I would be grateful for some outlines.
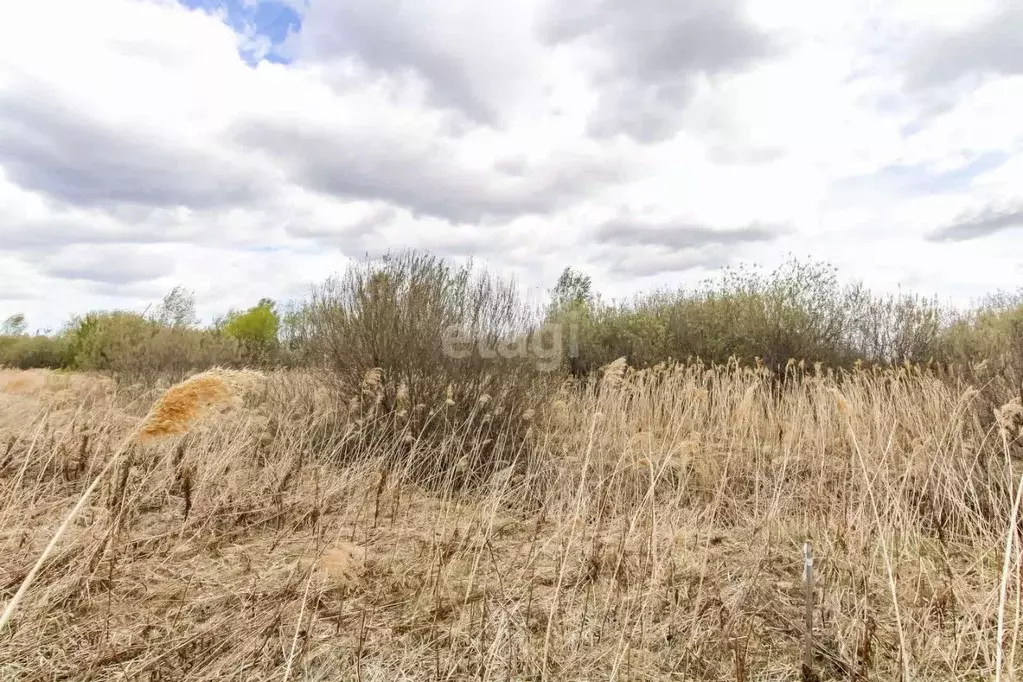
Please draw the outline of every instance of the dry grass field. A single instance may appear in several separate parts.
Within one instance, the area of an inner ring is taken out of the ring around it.
[[[0,607],[0,678],[7,680],[607,680],[840,680],[1012,680],[1023,674],[1023,655],[1016,655],[1021,619],[1019,480],[1023,470],[1019,404],[1009,403],[995,424],[975,391],[913,368],[831,375],[810,370],[778,395],[755,369],[691,366],[632,371],[614,362],[598,382],[547,391],[523,414],[503,415],[500,397],[479,401],[472,418],[421,437],[407,427],[405,411],[376,412],[383,378],[368,375],[361,395],[340,403],[309,374],[213,371],[170,390],[117,385],[97,377],[36,371],[0,373]],[[806,641],[803,543],[808,539],[814,555],[811,671],[801,672]],[[496,420],[527,429],[515,452],[495,448],[493,430],[474,427]],[[443,422],[449,404],[409,406]]]

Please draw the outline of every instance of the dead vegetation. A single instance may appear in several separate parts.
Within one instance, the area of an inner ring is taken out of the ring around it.
[[[1015,679],[1023,668],[1015,653],[1020,621],[1019,424],[1011,403],[995,417],[971,387],[912,368],[831,375],[807,370],[779,390],[756,368],[663,365],[637,372],[618,362],[600,380],[548,390],[510,419],[499,395],[476,401],[467,419],[445,421],[446,402],[379,412],[375,394],[402,396],[377,373],[348,402],[336,399],[309,374],[291,371],[235,381],[213,372],[157,394],[114,387],[99,380],[5,373],[0,382],[0,602],[6,609],[77,502],[83,502],[0,631],[0,678],[14,680],[194,680],[645,679],[790,680],[798,677],[804,654],[803,542],[811,541],[814,555],[813,672],[823,680]],[[412,431],[400,409],[427,411],[439,426]],[[495,419],[517,435],[495,450]],[[419,462],[442,462],[425,478]],[[160,408],[180,399],[181,411]]]

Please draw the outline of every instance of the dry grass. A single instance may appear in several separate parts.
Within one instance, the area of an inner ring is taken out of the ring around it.
[[[193,376],[171,387],[157,400],[138,430],[139,441],[147,442],[188,432],[191,427],[210,410],[233,405],[262,381],[263,377],[260,373],[248,370],[235,370],[215,368]]]
[[[394,438],[357,439],[358,426],[326,439],[346,416],[345,401],[329,400],[309,376],[286,372],[268,377],[269,390],[219,419],[190,419],[223,401],[224,376],[169,390],[144,423],[148,405],[120,393],[88,405],[11,392],[0,396],[20,417],[0,420],[0,592],[8,603],[89,483],[106,471],[0,633],[0,678],[15,680],[187,679],[191,680],[636,679],[792,680],[803,662],[803,541],[813,543],[815,587],[813,652],[815,671],[822,679],[1018,679],[1023,665],[1015,654],[1020,622],[1020,540],[1015,506],[1021,473],[1014,407],[1001,411],[998,422],[972,407],[976,393],[910,369],[803,378],[776,398],[760,373],[735,367],[659,368],[638,373],[615,364],[605,381],[548,395],[548,406],[534,414],[528,444],[517,461],[492,474],[452,464],[443,485],[421,486],[397,454],[472,445],[472,433],[452,429],[449,440],[421,442],[396,428]],[[132,446],[112,457],[142,423],[174,436]],[[189,430],[163,428],[177,416],[188,417]],[[345,437],[367,450],[353,458]]]

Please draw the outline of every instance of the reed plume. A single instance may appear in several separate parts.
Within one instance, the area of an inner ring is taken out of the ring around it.
[[[255,387],[263,377],[261,373],[249,370],[232,370],[216,368],[189,378],[170,387],[154,404],[144,419],[130,432],[78,500],[20,585],[17,591],[0,616],[0,632],[12,618],[16,608],[59,541],[102,480],[114,467],[133,442],[144,443],[167,435],[184,433],[213,406],[241,398],[245,392]]]
[[[214,408],[227,405],[240,399],[263,379],[263,374],[250,370],[233,370],[217,368],[193,376],[169,388],[156,402],[139,428],[137,440],[142,443],[168,436],[186,433],[200,418]]]
[[[602,387],[610,388],[618,386],[623,383],[625,374],[628,367],[627,360],[624,356],[618,358],[604,366],[601,381]]]

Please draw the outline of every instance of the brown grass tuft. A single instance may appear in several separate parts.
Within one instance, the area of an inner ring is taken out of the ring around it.
[[[28,372],[6,373],[0,376],[0,392],[15,394],[23,394],[35,391],[41,388],[43,384],[41,377],[36,372]]]
[[[333,548],[326,550],[320,557],[317,563],[318,567],[327,576],[340,584],[351,584],[357,580],[365,566],[366,554],[365,549],[351,543],[343,542]]]
[[[603,370],[601,381],[602,386],[610,388],[621,384],[624,378],[626,370],[628,369],[627,360],[625,357],[619,357],[602,368]]]
[[[138,432],[138,441],[145,442],[187,432],[196,421],[213,408],[227,405],[240,398],[263,377],[260,373],[249,370],[231,370],[217,368],[191,377],[169,388],[154,405]]]
[[[1000,434],[1006,441],[1011,442],[1018,439],[1023,443],[1023,403],[1019,397],[1015,397],[1010,401],[1006,403],[999,408],[994,408],[994,415]]]

